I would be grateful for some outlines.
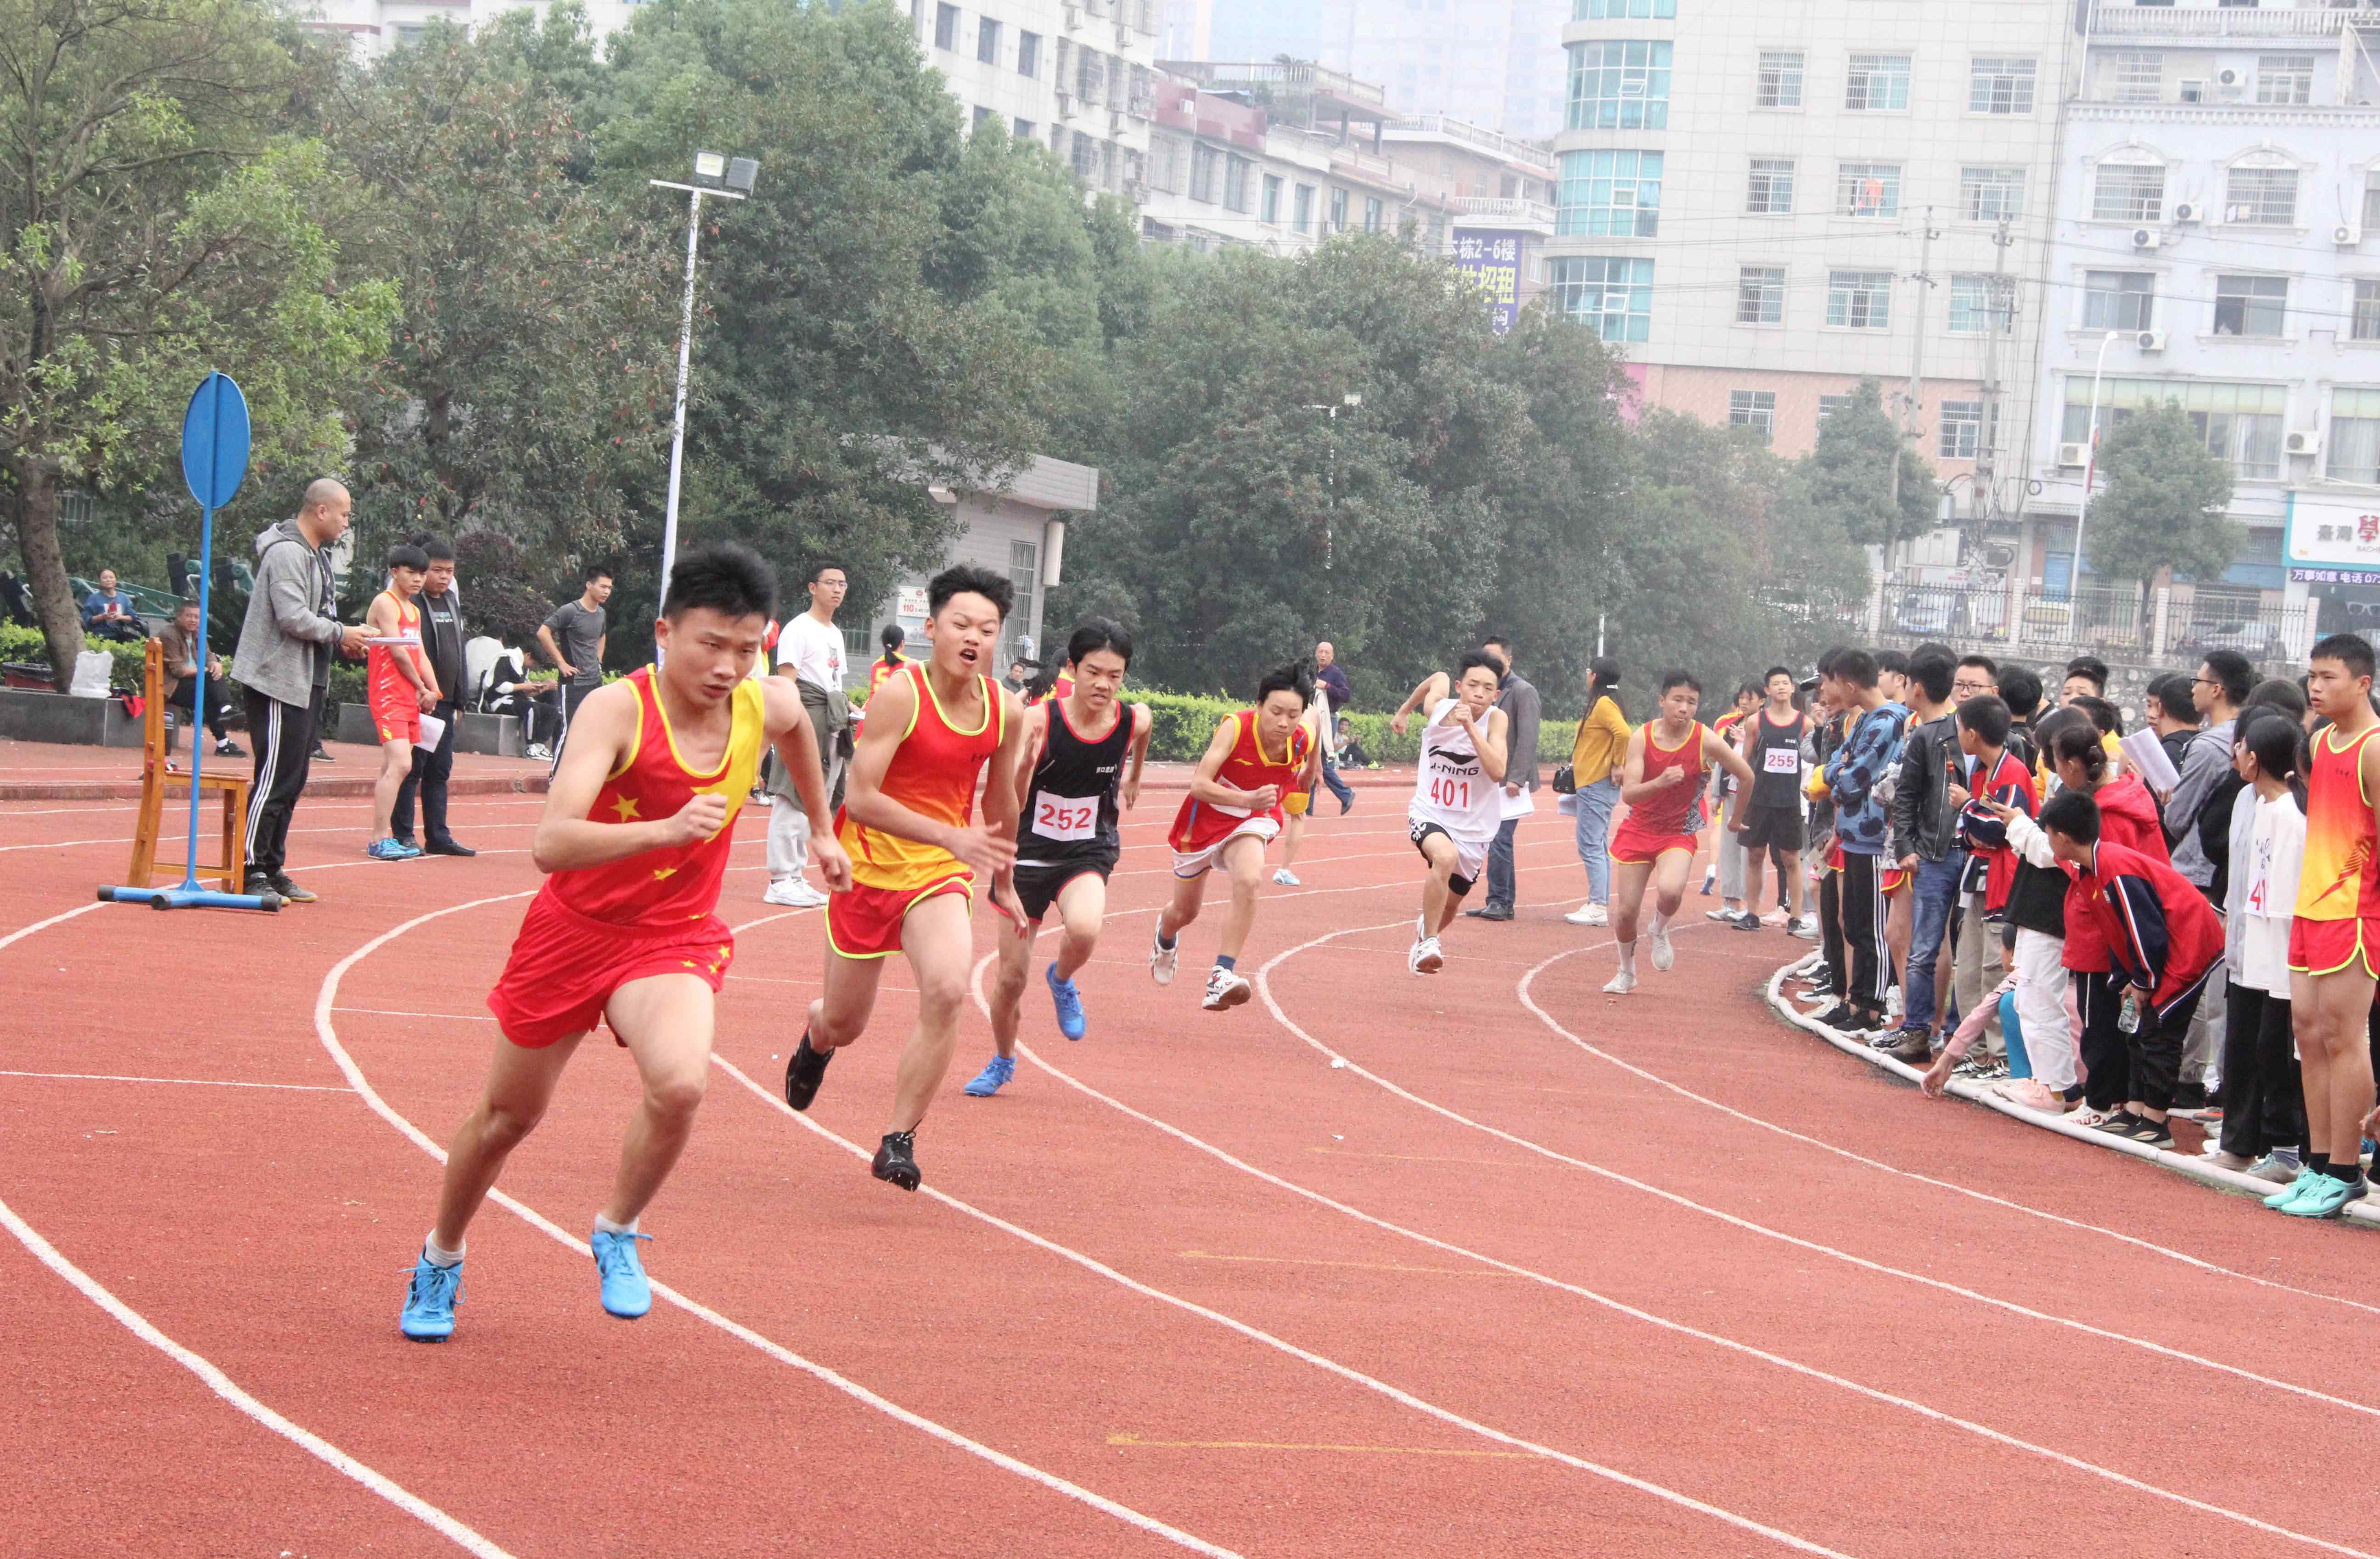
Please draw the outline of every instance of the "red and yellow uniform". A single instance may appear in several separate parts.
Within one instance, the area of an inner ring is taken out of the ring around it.
[[[1703,749],[1705,729],[1697,720],[1685,739],[1674,748],[1663,748],[1658,740],[1658,719],[1642,727],[1645,742],[1641,779],[1648,781],[1673,768],[1685,774],[1685,780],[1668,790],[1633,805],[1609,840],[1610,860],[1627,864],[1649,864],[1674,850],[1693,854],[1698,845],[1694,833],[1700,824],[1704,791],[1711,767]]]
[[[2361,772],[2364,747],[2380,734],[2379,727],[2338,743],[2335,728],[2326,728],[2313,736],[2309,773],[2303,863],[2289,950],[2289,968],[2325,975],[2361,962],[2365,973],[2380,975],[2380,858],[2375,858],[2375,821]]]
[[[871,696],[890,677],[905,670],[913,663],[905,658],[897,655],[889,660],[880,657],[872,663],[868,689]]]
[[[392,589],[382,593],[396,606],[397,634],[415,642],[411,647],[370,646],[367,650],[368,706],[381,743],[400,739],[418,741],[420,735],[420,706],[415,686],[401,674],[393,658],[399,653],[413,657],[425,683],[431,677],[426,658],[419,647],[421,628],[420,609]]]
[[[1269,842],[1283,826],[1283,808],[1279,802],[1263,813],[1202,802],[1193,796],[1184,799],[1169,835],[1177,877],[1196,878],[1218,865],[1221,850],[1232,839],[1246,835]],[[1292,730],[1283,755],[1276,756],[1264,751],[1257,726],[1258,711],[1247,708],[1229,717],[1220,729],[1234,729],[1233,745],[1214,777],[1219,783],[1252,792],[1271,786],[1284,798],[1297,789],[1298,778],[1313,748],[1314,737],[1303,722]]]
[[[942,892],[971,896],[975,873],[946,850],[859,824],[845,810],[836,816],[837,837],[852,859],[854,887],[832,897],[827,912],[829,945],[837,955],[854,959],[882,958],[901,949],[903,918],[916,904]],[[978,676],[985,712],[972,731],[955,725],[940,704],[925,665],[912,662],[892,673],[911,682],[915,699],[909,724],[889,763],[880,789],[886,797],[930,819],[958,828],[969,825],[977,786],[986,762],[1000,749],[1005,734],[1005,711],[999,688],[990,678]]]
[[[756,681],[739,683],[731,696],[732,725],[722,759],[709,771],[694,770],[682,759],[650,668],[640,668],[624,679],[638,695],[638,727],[628,758],[606,779],[588,814],[588,821],[605,824],[660,821],[676,815],[698,793],[718,794],[727,802],[726,818],[711,837],[690,845],[646,851],[602,865],[557,871],[549,876],[526,914],[504,971],[487,1000],[508,1040],[536,1048],[596,1025],[614,990],[630,981],[672,973],[693,973],[717,991],[734,953],[732,935],[715,911],[737,817],[755,781],[765,740],[764,692]]]

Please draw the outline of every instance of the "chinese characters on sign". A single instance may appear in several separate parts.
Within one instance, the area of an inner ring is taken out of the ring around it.
[[[1493,332],[1500,335],[1508,332],[1517,317],[1519,306],[1518,295],[1524,235],[1515,232],[1484,231],[1457,231],[1453,238],[1457,269],[1484,287],[1489,299]]]
[[[2380,573],[2380,512],[2369,512],[2369,499],[2336,499],[2306,493],[2291,493],[2287,526],[2286,560],[2293,574],[2311,583],[2342,582],[2332,577],[2315,578],[2313,574],[2367,576]]]

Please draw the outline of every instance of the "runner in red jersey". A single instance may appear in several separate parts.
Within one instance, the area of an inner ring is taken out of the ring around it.
[[[2374,1080],[2366,1035],[2375,987],[2375,957],[2380,957],[2380,741],[2372,740],[2380,727],[2370,704],[2375,660],[2371,644],[2359,635],[2340,633],[2318,640],[2310,652],[2307,694],[2313,712],[2331,722],[2314,735],[2307,779],[2306,842],[2289,951],[2294,1029],[2301,1059],[2307,1123],[2307,1169],[2287,1197],[2267,1203],[2299,1217],[2330,1217],[2367,1192],[2360,1163],[2360,1139],[2380,1124],[2380,1110],[2374,1110]]]
[[[1658,897],[1652,927],[1652,964],[1657,971],[1668,971],[1674,961],[1668,928],[1682,906],[1699,830],[1705,823],[1702,790],[1713,768],[1723,770],[1738,781],[1725,826],[1740,830],[1749,822],[1740,812],[1753,780],[1749,766],[1726,737],[1698,723],[1700,684],[1684,671],[1672,671],[1662,679],[1659,716],[1631,735],[1622,775],[1621,800],[1631,809],[1612,837],[1609,854],[1614,866],[1613,923],[1620,961],[1618,974],[1603,988],[1608,994],[1628,994],[1636,987],[1635,942],[1645,889],[1651,883]]]
[[[1014,593],[1006,575],[963,564],[940,573],[929,584],[928,659],[893,672],[872,697],[849,769],[837,833],[851,859],[853,888],[829,903],[824,994],[810,1005],[806,1031],[788,1060],[783,1091],[793,1109],[809,1107],[835,1050],[861,1038],[872,1011],[884,962],[895,951],[905,955],[919,992],[917,1015],[899,1065],[892,1118],[871,1166],[875,1177],[913,1192],[921,1182],[913,1140],[953,1057],[974,957],[969,918],[978,873],[990,876],[990,895],[1016,935],[1030,934],[1013,883],[1017,813],[1016,774],[1025,729],[1019,701],[987,675]],[[989,764],[981,822],[973,818],[974,795]]]
[[[421,734],[421,712],[435,707],[441,695],[429,660],[421,646],[421,610],[416,603],[430,566],[427,553],[412,544],[398,544],[386,556],[391,586],[376,597],[368,610],[365,625],[372,639],[390,642],[368,643],[368,702],[383,760],[374,789],[374,823],[365,853],[374,860],[403,860],[419,856],[422,852],[394,839],[391,820],[395,800],[412,767],[414,748]]]
[[[1150,955],[1151,973],[1159,985],[1171,985],[1179,964],[1178,935],[1200,913],[1208,873],[1220,864],[1231,874],[1232,897],[1202,1006],[1208,1010],[1224,1010],[1248,1000],[1252,986],[1234,968],[1253,923],[1266,846],[1283,828],[1283,798],[1308,791],[1318,769],[1319,751],[1304,721],[1314,693],[1310,675],[1302,666],[1286,666],[1267,673],[1258,684],[1257,705],[1222,720],[1192,776],[1188,792],[1169,834],[1177,885],[1157,925]]]
[[[438,1341],[452,1333],[467,1227],[512,1151],[538,1122],[577,1045],[601,1021],[636,1058],[642,1102],[625,1139],[612,1192],[590,1238],[606,1311],[631,1319],[650,1309],[650,1290],[636,1251],[637,1223],[686,1143],[709,1073],[715,996],[734,952],[732,937],[714,912],[738,814],[750,792],[763,742],[773,743],[818,828],[812,848],[830,888],[847,888],[850,864],[826,829],[827,798],[813,729],[791,683],[745,675],[760,646],[775,589],[768,566],[744,548],[719,546],[686,553],[674,568],[654,637],[662,663],[591,692],[579,707],[536,830],[531,855],[547,878],[527,912],[502,977],[487,1000],[502,1029],[482,1098],[451,1141],[437,1221],[417,1265],[400,1328],[415,1340]]]

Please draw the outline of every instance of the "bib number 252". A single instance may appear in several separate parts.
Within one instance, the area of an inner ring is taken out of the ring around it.
[[[1039,836],[1061,841],[1073,841],[1091,839],[1096,832],[1099,814],[1098,797],[1074,798],[1045,795],[1038,799],[1031,829]]]

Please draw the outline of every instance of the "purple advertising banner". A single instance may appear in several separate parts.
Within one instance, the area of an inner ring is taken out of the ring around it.
[[[1525,235],[1516,231],[1457,230],[1453,236],[1456,268],[1486,288],[1491,306],[1492,330],[1499,335],[1508,332],[1517,318],[1521,266]]]

